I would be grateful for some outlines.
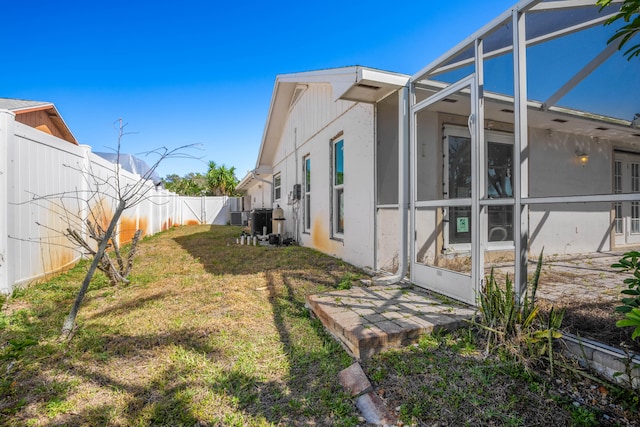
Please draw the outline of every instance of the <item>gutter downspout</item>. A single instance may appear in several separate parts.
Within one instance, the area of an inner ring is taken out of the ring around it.
[[[397,272],[393,275],[389,276],[377,276],[372,279],[373,284],[378,285],[388,285],[400,282],[405,278],[408,268],[408,228],[409,182],[409,147],[410,143],[409,138],[409,87],[405,86],[398,92],[399,102],[399,124],[398,128],[399,162],[399,188],[398,199],[400,244],[399,247],[399,264]]]

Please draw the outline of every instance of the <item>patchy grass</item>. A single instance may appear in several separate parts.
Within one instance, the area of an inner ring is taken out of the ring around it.
[[[423,336],[417,345],[390,351],[377,355],[364,366],[365,371],[379,394],[404,425],[426,426],[623,426],[640,424],[637,401],[617,388],[603,385],[587,378],[575,376],[570,364],[566,362],[553,379],[543,370],[526,369],[512,358],[487,356],[480,349],[485,349],[485,344],[473,330],[459,330],[454,332]]]
[[[232,243],[241,229],[231,227],[199,226],[177,228],[143,240],[129,286],[110,287],[105,277],[97,274],[78,317],[79,329],[69,343],[58,341],[59,331],[88,265],[83,265],[39,285],[20,290],[3,304],[0,326],[0,424],[8,426],[95,425],[201,425],[257,426],[276,425],[357,425],[357,412],[351,400],[342,393],[336,374],[351,363],[351,358],[323,330],[319,323],[311,319],[304,307],[304,295],[335,288],[343,278],[360,273],[345,263],[304,248],[239,247]]]
[[[309,249],[297,247],[275,248],[235,245],[240,228],[211,226],[179,227],[142,240],[130,285],[112,287],[102,274],[95,276],[78,318],[79,328],[70,342],[59,342],[59,331],[88,265],[82,264],[71,271],[0,300],[0,426],[135,426],[158,425],[185,426],[348,426],[363,425],[352,399],[342,392],[336,374],[353,361],[304,309],[305,295],[354,285],[363,273],[341,261]],[[615,401],[616,389],[569,376],[566,370],[552,380],[507,360],[485,357],[477,350],[485,347],[469,329],[460,332],[422,337],[419,345],[381,354],[363,366],[376,389],[406,425],[606,425],[631,425],[638,422],[638,403],[624,406]],[[628,413],[629,424],[620,414]]]

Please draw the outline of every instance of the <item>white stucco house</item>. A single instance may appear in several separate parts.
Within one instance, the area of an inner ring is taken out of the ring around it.
[[[302,245],[311,247],[369,269],[390,268],[390,262],[381,261],[376,246],[375,234],[377,217],[373,208],[376,204],[376,165],[377,123],[390,119],[382,130],[391,134],[388,143],[397,147],[397,90],[408,83],[408,76],[356,66],[277,76],[268,116],[255,170],[242,180],[237,189],[245,191],[251,208],[256,209],[282,207],[285,218],[285,235],[293,238]],[[386,103],[389,96],[396,101],[384,111],[379,111]],[[397,173],[389,178],[397,183]]]
[[[601,11],[593,2],[570,0],[523,0],[412,76],[357,66],[277,76],[256,168],[239,183],[253,208],[283,208],[285,215],[284,233],[300,243],[366,268],[397,273],[388,280],[397,280],[409,270],[411,282],[473,304],[488,265],[494,262],[512,263],[517,286],[526,285],[527,261],[544,249],[547,254],[579,254],[623,249],[640,245],[640,132],[636,113],[640,112],[640,60],[624,58],[615,45],[606,43],[614,29],[601,24],[619,9],[619,1]]]

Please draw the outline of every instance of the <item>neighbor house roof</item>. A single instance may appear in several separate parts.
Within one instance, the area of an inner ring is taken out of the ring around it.
[[[0,109],[8,110],[16,114],[16,121],[20,122],[27,125],[42,131],[56,136],[78,146],[78,142],[65,122],[53,103],[42,101],[26,100],[7,98],[0,98]],[[51,124],[56,129],[50,129]]]

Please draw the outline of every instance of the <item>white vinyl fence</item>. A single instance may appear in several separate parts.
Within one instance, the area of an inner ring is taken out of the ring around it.
[[[82,257],[82,252],[64,236],[65,229],[72,228],[87,237],[86,219],[96,222],[106,227],[117,205],[116,186],[124,188],[140,184],[141,188],[137,193],[143,195],[139,203],[124,212],[118,224],[117,237],[122,244],[129,242],[138,228],[147,236],[177,225],[200,224],[228,224],[229,210],[236,206],[236,200],[228,197],[182,197],[161,188],[156,188],[151,181],[142,181],[140,176],[132,174],[92,153],[90,146],[77,146],[15,121],[15,114],[6,110],[0,110],[0,293],[9,294],[18,286],[29,283],[72,266]]]

